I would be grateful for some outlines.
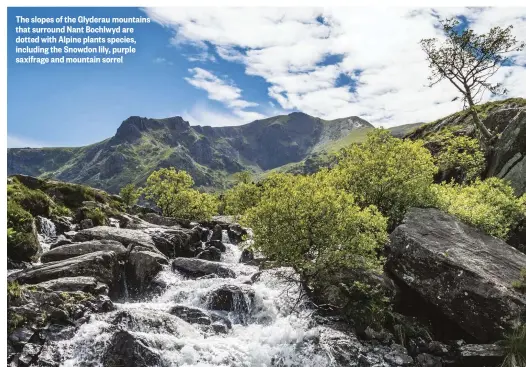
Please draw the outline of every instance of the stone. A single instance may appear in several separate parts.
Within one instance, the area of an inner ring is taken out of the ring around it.
[[[436,356],[425,353],[424,353],[417,355],[415,359],[416,365],[416,366],[421,367],[442,367],[443,365],[441,358]]]
[[[223,285],[212,291],[208,296],[208,300],[207,304],[209,309],[219,311],[231,311],[246,314],[250,311],[252,301],[254,297],[254,293],[252,289],[244,289],[238,286],[232,285]],[[246,293],[247,297],[244,297]]]
[[[413,208],[407,214],[403,223],[391,233],[386,265],[386,269],[402,283],[432,305],[443,315],[476,340],[483,343],[499,340],[519,320],[521,313],[526,310],[526,297],[512,288],[513,281],[519,279],[520,269],[526,268],[526,255],[520,252],[499,239],[489,236],[436,209],[419,209]]]
[[[193,324],[210,325],[212,322],[212,320],[208,313],[202,310],[197,308],[180,305],[175,305],[177,306],[172,307],[168,312],[179,317],[189,323]]]
[[[248,249],[244,249],[241,254],[239,262],[242,263],[246,263],[250,262],[254,260],[254,254],[252,250]]]
[[[231,224],[228,228],[227,233],[231,243],[236,244],[240,243],[243,241],[243,237],[247,235],[248,233],[246,229],[242,227],[238,224]]]
[[[79,276],[77,277],[64,277],[57,279],[51,280],[36,284],[40,287],[53,291],[79,292],[78,291],[89,293],[94,295],[101,294],[108,294],[108,287],[103,283],[98,282],[94,277],[84,276]]]
[[[503,360],[505,355],[505,350],[501,346],[493,344],[467,344],[460,347],[459,351],[460,353],[460,361],[462,366],[468,367],[491,366],[501,366]]]
[[[108,285],[111,291],[117,290],[119,275],[118,256],[113,252],[107,252],[99,251],[92,253],[79,256],[61,261],[47,263],[14,273],[8,276],[8,281],[16,281],[22,284],[35,284],[65,277],[90,276],[94,278],[98,281]]]
[[[213,262],[205,260],[193,258],[175,258],[172,263],[172,269],[177,270],[192,276],[202,276],[211,274],[215,274],[223,278],[235,278],[236,276],[235,272],[223,264],[217,262]]]
[[[52,249],[41,255],[41,262],[45,263],[62,260],[99,251],[114,251],[119,259],[124,259],[126,252],[126,248],[119,242],[111,240],[94,240],[78,243],[66,244]]]
[[[209,240],[210,241],[217,240],[221,241],[222,239],[222,230],[223,230],[220,224],[215,224],[212,230],[212,234]]]
[[[205,247],[214,247],[221,251],[221,252],[225,252],[226,250],[226,246],[219,240],[215,240],[207,242],[206,241]]]
[[[53,244],[51,244],[50,249],[53,249],[60,246],[73,243],[70,239],[66,238],[62,233],[61,235],[57,236],[57,238]]]
[[[221,260],[221,251],[215,247],[210,247],[206,249],[201,251],[196,257],[196,258],[211,261],[217,261],[217,262]]]
[[[148,346],[146,340],[134,334],[124,330],[116,332],[109,343],[107,349],[104,354],[103,360],[105,366],[123,366],[146,367],[157,366],[161,365],[161,359],[160,355]]]
[[[182,257],[194,257],[197,253],[198,249],[202,246],[200,239],[200,235],[198,231],[191,229],[164,229],[153,228],[145,230],[148,235],[150,235],[157,249],[162,253],[169,258]]]
[[[93,223],[92,219],[86,218],[88,219],[82,219],[79,224],[79,227],[81,230],[86,229],[92,228],[94,227],[94,223]]]
[[[126,266],[126,273],[128,289],[134,295],[142,293],[149,285],[149,284],[162,269],[164,265],[168,265],[168,259],[162,254],[150,251],[135,248],[129,252],[128,259]]]

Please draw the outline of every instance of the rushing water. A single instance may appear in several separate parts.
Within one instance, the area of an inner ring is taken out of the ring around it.
[[[237,367],[292,366],[330,366],[331,355],[311,342],[317,339],[318,329],[310,327],[311,321],[309,310],[291,310],[299,293],[298,288],[276,276],[277,272],[291,272],[287,269],[264,270],[251,285],[250,278],[259,271],[257,267],[245,265],[238,262],[241,251],[236,245],[231,244],[225,231],[223,238],[226,248],[221,261],[235,271],[237,278],[212,278],[190,279],[166,267],[157,277],[167,286],[163,293],[147,300],[119,303],[115,303],[117,310],[108,313],[92,315],[89,322],[81,326],[72,339],[56,343],[53,349],[60,354],[63,366],[104,366],[103,356],[117,330],[126,330],[146,344],[148,348],[161,356],[160,366],[202,367],[209,366]],[[208,306],[207,296],[216,289],[225,285],[233,285],[252,292],[253,298],[245,297],[250,309],[248,317],[243,320],[238,312],[214,311],[223,317],[227,317],[233,324],[227,334],[219,334],[200,325],[190,324],[167,312],[175,305],[184,305],[206,310]]]
[[[38,219],[39,228],[38,231],[38,239],[44,253],[49,250],[52,243],[54,243],[57,237],[56,229],[55,225],[52,221],[47,218],[39,216]]]

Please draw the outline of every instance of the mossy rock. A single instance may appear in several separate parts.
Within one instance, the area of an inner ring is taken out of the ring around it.
[[[8,200],[7,213],[7,225],[8,229],[7,240],[7,256],[14,261],[33,261],[41,250],[38,238],[35,222],[31,214],[27,211],[19,204],[13,200]]]

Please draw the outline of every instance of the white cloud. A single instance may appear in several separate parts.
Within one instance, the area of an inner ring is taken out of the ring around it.
[[[153,62],[157,64],[162,64],[173,65],[173,63],[165,58],[161,57],[158,57],[154,59]]]
[[[419,45],[421,38],[442,37],[437,28],[438,17],[466,16],[475,32],[485,32],[495,25],[514,25],[513,33],[520,40],[526,40],[526,10],[518,8],[444,8],[429,9],[345,7],[341,8],[158,8],[145,9],[150,17],[175,31],[174,44],[189,44],[203,48],[213,44],[219,57],[227,61],[243,63],[246,74],[264,78],[270,85],[267,94],[284,109],[295,109],[317,116],[329,119],[352,115],[358,115],[376,124],[385,126],[433,120],[462,108],[460,101],[450,102],[456,95],[454,88],[445,81],[431,89],[426,86],[429,73],[425,56]],[[207,90],[210,97],[238,110],[237,117],[250,103],[241,99],[239,89],[212,76],[191,77],[194,86]],[[509,96],[526,96],[525,67],[510,66],[502,68],[493,81],[503,83],[510,91]],[[336,84],[341,74],[351,77],[356,85],[354,90]],[[340,55],[330,66],[323,62],[328,55]],[[519,63],[526,64],[526,52],[514,55]]]
[[[263,117],[259,116],[254,118],[243,118],[247,116],[239,116],[235,114],[227,113],[216,110],[210,107],[208,104],[202,102],[195,104],[191,109],[182,112],[181,116],[192,125],[211,126],[233,126],[245,124],[250,121],[261,118]]]
[[[206,70],[197,67],[188,70],[193,76],[185,78],[186,81],[195,87],[204,90],[208,93],[208,98],[222,103],[230,109],[235,116],[247,122],[264,117],[262,114],[255,112],[245,111],[246,108],[259,106],[257,103],[249,102],[241,98],[241,90],[232,83],[228,83]]]

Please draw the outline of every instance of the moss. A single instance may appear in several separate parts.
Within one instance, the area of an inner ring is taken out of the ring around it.
[[[7,192],[8,198],[19,203],[22,207],[28,211],[34,216],[50,216],[51,208],[54,204],[52,200],[45,194],[42,191],[31,189],[22,184],[15,178],[11,183],[7,185]]]
[[[34,221],[32,215],[22,207],[19,203],[14,200],[8,200],[7,211],[7,253],[9,258],[16,261],[31,261],[38,252],[39,248],[39,245],[34,225]]]
[[[12,332],[16,329],[24,325],[27,321],[27,319],[22,315],[18,314],[15,312],[9,311],[11,312],[8,312],[7,324],[8,333]]]
[[[14,282],[8,282],[7,285],[7,289],[8,303],[15,301],[21,297],[22,293],[22,289],[17,281],[12,281]]]

